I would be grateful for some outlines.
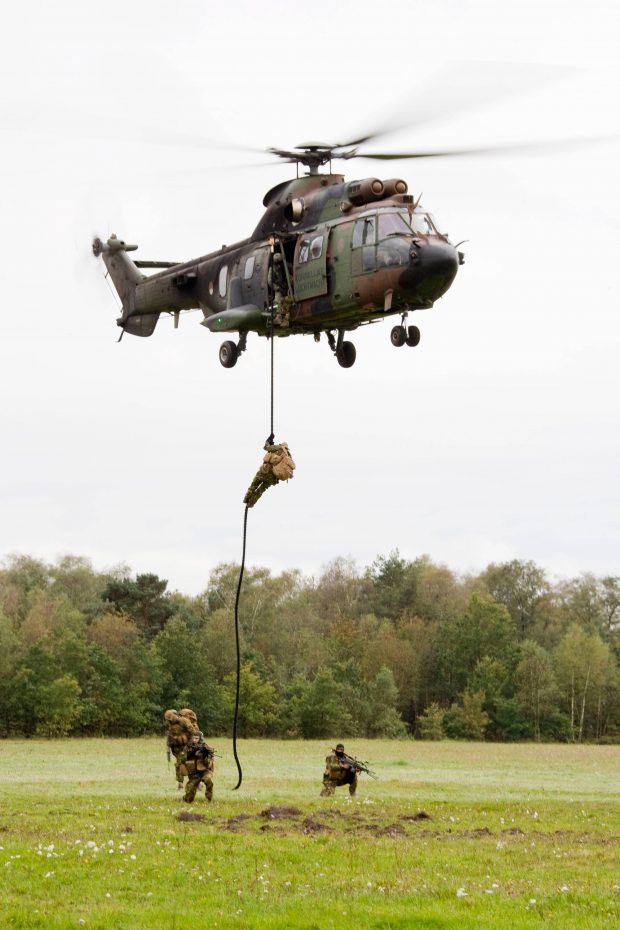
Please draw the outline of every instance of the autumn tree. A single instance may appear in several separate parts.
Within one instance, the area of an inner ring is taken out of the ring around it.
[[[540,740],[546,720],[554,714],[557,704],[558,689],[554,672],[552,659],[547,650],[531,640],[525,640],[520,646],[521,658],[515,672],[515,683],[518,702],[523,713],[531,724],[535,740]]]
[[[506,563],[491,563],[481,575],[491,596],[506,607],[515,624],[519,637],[524,638],[538,620],[541,613],[548,604],[550,592],[550,588],[545,572],[531,561],[514,560]]]
[[[166,592],[168,582],[151,573],[137,575],[135,581],[128,579],[113,579],[108,582],[102,594],[103,600],[109,603],[119,612],[131,616],[147,637],[152,637],[164,627],[174,609]]]

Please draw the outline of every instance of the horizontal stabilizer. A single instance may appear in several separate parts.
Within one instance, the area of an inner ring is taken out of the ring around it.
[[[158,313],[153,313],[149,314],[136,314],[124,319],[122,317],[117,320],[117,325],[122,327],[123,331],[136,336],[147,337],[152,335],[157,324],[160,314]]]
[[[215,313],[200,322],[212,332],[230,332],[243,330],[247,330],[256,325],[261,321],[262,314],[258,306],[251,304],[245,305],[223,311],[220,313]]]

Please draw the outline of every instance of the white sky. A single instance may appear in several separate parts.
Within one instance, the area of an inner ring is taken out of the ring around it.
[[[247,352],[232,371],[219,366],[219,337],[199,325],[201,313],[186,314],[178,331],[164,318],[151,339],[118,338],[117,305],[89,248],[93,234],[117,234],[141,245],[136,257],[183,260],[248,236],[260,219],[264,191],[294,173],[286,164],[257,167],[261,155],[154,143],[158,132],[201,136],[261,148],[349,138],[427,102],[440,69],[455,61],[497,62],[497,81],[520,79],[529,93],[381,139],[368,148],[392,150],[619,134],[620,7],[615,0],[521,0],[391,0],[296,4],[290,0],[164,3],[160,1],[26,3],[5,13],[0,47],[3,186],[0,250],[4,265],[0,384],[1,395],[0,556],[19,551],[51,560],[65,553],[85,555],[100,569],[121,561],[169,579],[170,588],[197,594],[216,563],[241,558],[242,497],[259,463],[269,426],[269,343],[250,335]],[[360,160],[333,166],[349,178],[403,176],[456,242],[466,238],[466,263],[444,300],[415,318],[423,337],[417,350],[390,346],[391,320],[353,333],[359,356],[352,370],[340,369],[325,343],[297,337],[276,342],[276,438],[288,440],[297,463],[296,479],[269,491],[249,515],[248,563],[313,572],[339,554],[365,564],[397,547],[407,559],[425,553],[461,572],[511,558],[532,559],[556,575],[620,572],[618,250],[620,246],[619,141],[542,154],[382,163]]]

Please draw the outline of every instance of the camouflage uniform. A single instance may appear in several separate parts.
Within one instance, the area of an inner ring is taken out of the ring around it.
[[[263,461],[244,498],[244,503],[252,508],[269,486],[277,484],[280,480],[288,480],[293,477],[293,472],[296,466],[291,456],[287,443],[274,444],[267,441],[264,446],[266,452]]]
[[[336,787],[343,786],[348,784],[349,788],[349,794],[354,797],[357,786],[357,773],[354,767],[344,761],[336,750],[326,757],[326,768],[323,777],[323,788],[321,792],[321,796],[331,796],[335,794]],[[341,744],[336,747],[337,751]]]
[[[290,313],[293,303],[292,297],[289,295],[289,291],[287,277],[284,267],[284,260],[281,253],[276,252],[273,257],[271,281],[273,287],[274,297],[274,303],[276,310],[273,321],[275,325],[285,327],[290,326]]]
[[[184,773],[182,769],[183,756],[194,735],[198,728],[187,715],[187,710],[178,713],[173,708],[164,712],[164,719],[168,728],[167,737],[167,746],[175,758],[175,770],[176,778],[179,788],[183,785]],[[190,711],[196,720],[195,714]]]
[[[188,781],[183,799],[188,803],[192,803],[201,783],[205,785],[206,800],[210,802],[213,796],[214,750],[204,742],[202,734],[197,734],[185,753],[184,767],[188,776]]]

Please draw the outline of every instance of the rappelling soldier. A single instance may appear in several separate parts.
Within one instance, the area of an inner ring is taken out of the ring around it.
[[[244,498],[244,503],[252,508],[268,487],[272,486],[283,480],[288,480],[293,477],[293,472],[296,466],[291,456],[287,442],[276,444],[271,441],[273,437],[269,437],[264,446],[266,452],[263,461]]]
[[[174,709],[165,710],[164,717],[167,728],[166,742],[167,750],[175,757],[175,772],[178,790],[182,790],[183,785],[184,773],[182,769],[183,757],[192,740],[193,734],[199,730],[195,713],[187,708],[179,712]]]
[[[184,755],[183,767],[187,775],[188,779],[183,800],[188,803],[193,803],[198,789],[201,783],[205,785],[206,801],[211,802],[213,796],[214,748],[205,743],[203,734],[199,731],[193,734],[192,740]]]
[[[331,796],[335,794],[336,787],[348,785],[350,796],[354,796],[357,788],[357,772],[355,766],[348,761],[344,751],[344,744],[338,743],[335,748],[335,750],[326,757],[326,766],[323,778],[323,788],[321,792],[321,796]]]

